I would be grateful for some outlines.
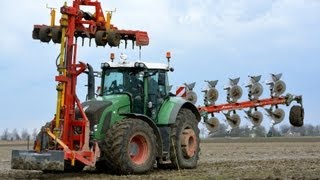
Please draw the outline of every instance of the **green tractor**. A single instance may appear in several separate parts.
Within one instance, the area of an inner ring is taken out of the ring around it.
[[[90,96],[88,101],[82,103],[82,106],[90,122],[90,140],[98,142],[101,153],[100,157],[96,163],[96,169],[100,171],[122,174],[144,173],[152,169],[156,163],[159,168],[196,168],[200,149],[199,145],[200,141],[198,124],[201,118],[198,109],[191,103],[180,97],[177,97],[171,93],[168,78],[168,72],[174,70],[169,65],[156,63],[132,62],[122,60],[119,62],[112,61],[101,64],[102,71],[100,91],[96,97]],[[92,93],[92,86],[90,86],[88,91]],[[80,114],[78,109],[76,116]]]

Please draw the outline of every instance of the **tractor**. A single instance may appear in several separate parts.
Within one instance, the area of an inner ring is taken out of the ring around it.
[[[33,39],[46,43],[52,42],[60,45],[60,52],[57,59],[57,65],[58,75],[54,78],[57,82],[57,101],[56,112],[52,120],[42,127],[36,139],[33,150],[12,150],[11,169],[77,172],[82,171],[85,166],[95,167],[97,171],[118,174],[139,174],[149,172],[155,165],[159,168],[187,169],[196,168],[198,163],[200,148],[199,130],[198,125],[202,118],[209,130],[216,130],[219,123],[218,119],[213,116],[217,113],[224,112],[228,123],[233,127],[238,127],[241,119],[235,111],[250,108],[246,113],[251,121],[256,125],[261,124],[262,118],[258,108],[271,105],[267,111],[272,118],[279,123],[283,120],[284,114],[278,105],[284,104],[288,106],[294,101],[301,105],[292,106],[290,113],[290,121],[293,126],[303,126],[304,110],[302,106],[302,97],[290,95],[282,96],[285,90],[285,84],[280,81],[279,75],[274,75],[274,81],[270,83],[271,98],[259,99],[262,89],[256,77],[249,86],[249,101],[239,102],[243,90],[237,85],[239,79],[230,80],[230,85],[226,89],[228,93],[227,104],[215,105],[218,95],[216,88],[217,81],[207,81],[210,86],[205,92],[204,106],[195,107],[196,94],[192,90],[195,84],[182,86],[176,94],[171,93],[168,75],[173,69],[170,65],[171,53],[167,52],[166,56],[168,64],[142,62],[140,59],[131,63],[123,53],[117,62],[112,52],[109,61],[101,63],[101,71],[95,73],[91,65],[77,61],[77,38],[86,39],[95,40],[96,46],[102,46],[119,47],[122,41],[127,48],[127,41],[133,41],[133,46],[138,46],[141,52],[141,47],[149,44],[149,38],[147,32],[134,30],[120,30],[111,23],[112,12],[107,12],[105,16],[98,0],[74,0],[71,7],[65,3],[60,9],[61,14],[60,25],[55,25],[55,8],[51,9],[51,25],[34,25],[32,35]],[[84,73],[88,74],[88,91],[86,101],[81,103],[77,96],[76,91],[78,76]],[[95,87],[95,77],[97,73],[102,78],[96,94]],[[86,12],[80,8],[88,6],[95,10],[94,12]]]
[[[147,63],[139,61],[133,62],[128,62],[123,58],[119,62],[109,61],[101,64],[102,71],[100,91],[97,97],[90,99],[82,104],[90,123],[91,140],[98,140],[101,155],[96,164],[96,168],[100,171],[118,172],[122,174],[131,173],[142,173],[151,170],[156,161],[159,167],[186,168],[196,168],[199,156],[199,131],[198,124],[200,117],[198,110],[193,104],[182,98],[170,93],[168,78],[168,72],[173,71],[168,65],[157,63]]]

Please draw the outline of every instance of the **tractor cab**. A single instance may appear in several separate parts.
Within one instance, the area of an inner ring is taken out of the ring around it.
[[[142,114],[146,115],[152,119],[155,120],[158,111],[165,98],[169,95],[169,88],[167,72],[170,70],[169,66],[165,64],[155,63],[148,63],[139,61],[135,62],[129,62],[124,60],[119,62],[114,62],[112,61],[101,64],[102,72],[102,76],[101,89],[100,96],[107,96],[120,94],[124,94],[130,96],[131,105],[130,110],[131,108],[132,113]]]

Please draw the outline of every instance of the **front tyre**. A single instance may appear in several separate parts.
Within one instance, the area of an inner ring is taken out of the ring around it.
[[[138,174],[145,173],[151,170],[155,161],[156,155],[156,138],[154,134],[153,129],[145,122],[139,119],[130,118],[121,121],[115,124],[111,129],[113,135],[111,145],[111,151],[114,163],[115,173],[120,174]]]
[[[192,111],[188,109],[182,108],[177,116],[176,122],[172,131],[171,138],[170,157],[173,167],[177,169],[181,168],[182,169],[191,169],[197,167],[197,162],[199,158],[200,147],[199,146],[200,142],[199,133],[198,122],[195,115]]]

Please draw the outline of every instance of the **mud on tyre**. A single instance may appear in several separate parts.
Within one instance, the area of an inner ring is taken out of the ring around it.
[[[110,134],[107,133],[107,144],[106,146],[107,150],[110,154],[105,158],[110,158],[113,167],[113,173],[118,174],[139,174],[148,172],[152,169],[155,161],[156,155],[156,138],[152,128],[145,122],[139,119],[129,118],[130,119],[125,119],[117,123],[109,130]]]
[[[171,135],[170,152],[170,157],[172,164],[173,168],[191,169],[197,167],[197,162],[199,158],[200,147],[199,146],[200,141],[199,134],[198,122],[195,115],[192,111],[188,109],[182,108],[178,114],[176,119],[176,123],[172,129]]]

